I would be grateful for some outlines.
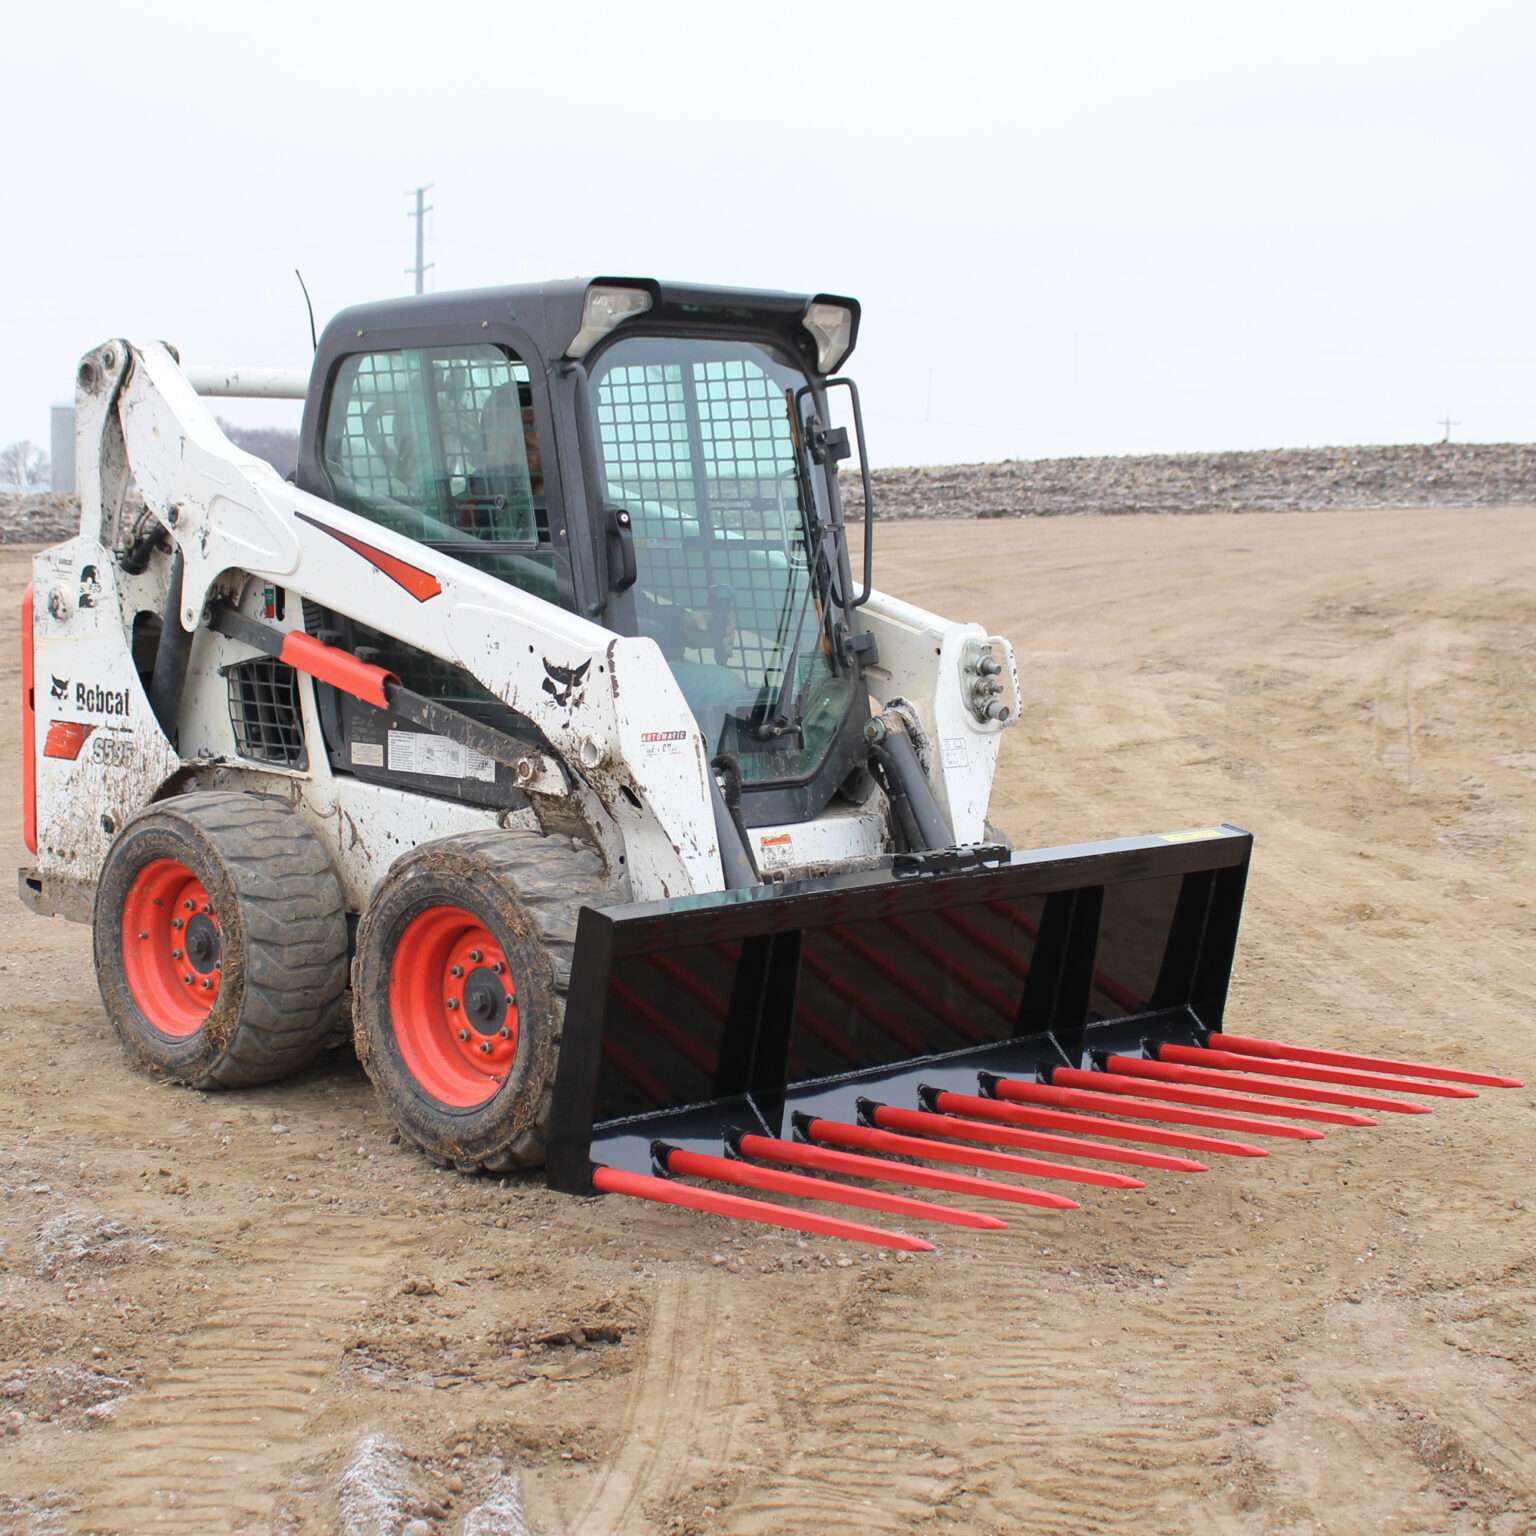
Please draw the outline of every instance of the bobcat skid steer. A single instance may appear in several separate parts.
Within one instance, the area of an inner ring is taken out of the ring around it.
[[[857,391],[838,371],[856,343],[860,310],[853,300],[606,278],[432,296],[351,308],[327,326],[308,373],[183,368],[171,346],[111,340],[82,359],[77,380],[80,535],[37,556],[23,615],[26,846],[20,894],[35,911],[91,921],[104,1008],[131,1056],[149,1070],[207,1090],[272,1081],[305,1066],[351,1014],[357,1052],[404,1138],[464,1170],[545,1166],[558,1189],[619,1191],[899,1247],[922,1241],[708,1186],[740,1186],[977,1226],[997,1220],[866,1187],[888,1181],[1058,1208],[1073,1201],[947,1165],[1129,1188],[1133,1177],[1016,1156],[1020,1148],[1168,1170],[1201,1166],[1157,1148],[1255,1154],[1209,1131],[1316,1137],[1289,1119],[1362,1121],[1315,1105],[1355,1097],[1275,1078],[1382,1083],[1356,1061],[1297,1065],[1299,1048],[1219,1036],[1251,844],[1235,826],[1013,853],[985,822],[1000,738],[1020,712],[1010,643],[875,591],[868,473],[861,560],[850,561],[837,475],[852,446],[830,405],[841,390],[864,459]],[[292,484],[226,440],[200,395],[302,397],[301,454]]]

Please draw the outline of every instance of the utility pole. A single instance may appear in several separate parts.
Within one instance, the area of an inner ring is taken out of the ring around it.
[[[1443,418],[1438,419],[1444,430],[1444,434],[1441,440],[1442,444],[1451,442],[1451,431],[1452,427],[1462,424],[1459,420],[1453,420],[1447,416]]]
[[[424,276],[436,263],[424,263],[424,222],[426,213],[432,211],[432,205],[424,205],[425,194],[432,189],[432,184],[414,189],[415,207],[407,216],[415,219],[415,265],[411,268],[405,269],[408,274],[415,274],[415,292],[418,296],[424,292]]]

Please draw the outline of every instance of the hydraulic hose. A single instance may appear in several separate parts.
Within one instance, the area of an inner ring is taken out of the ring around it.
[[[180,615],[184,576],[184,557],[179,547],[173,554],[169,582],[162,615],[162,623],[149,690],[149,703],[165,735],[174,744],[177,738],[180,703],[194,635],[183,627]]]
[[[888,728],[876,751],[880,753],[883,765],[906,800],[924,848],[937,849],[952,846],[953,839],[928,780],[921,767],[910,738],[904,729]]]

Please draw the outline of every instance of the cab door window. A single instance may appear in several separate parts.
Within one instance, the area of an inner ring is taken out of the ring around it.
[[[547,504],[528,368],[514,354],[489,344],[447,349],[407,349],[356,354],[342,361],[334,384],[322,441],[322,458],[339,505],[552,602],[564,601]]]

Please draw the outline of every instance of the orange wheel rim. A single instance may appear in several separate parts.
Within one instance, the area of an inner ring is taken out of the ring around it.
[[[389,986],[389,1007],[394,1036],[404,1066],[421,1089],[440,1103],[455,1109],[475,1109],[492,1099],[506,1081],[517,1053],[519,1034],[516,988],[506,956],[482,921],[463,908],[437,905],[418,913],[406,926],[395,948]]]
[[[127,984],[134,1001],[150,1025],[160,1033],[175,1038],[189,1038],[201,1029],[219,996],[222,978],[223,940],[219,921],[202,882],[187,865],[169,857],[151,861],[134,878],[123,907],[123,960]]]

